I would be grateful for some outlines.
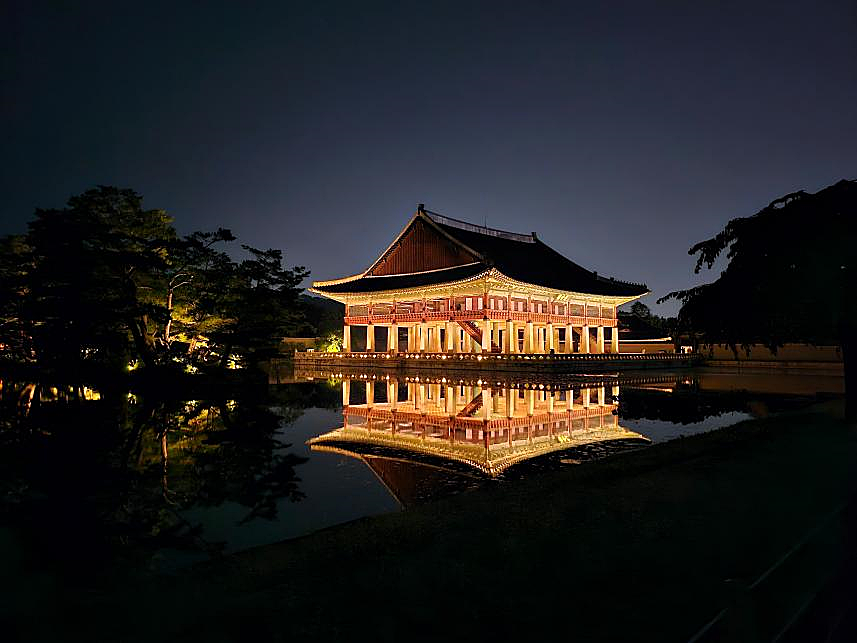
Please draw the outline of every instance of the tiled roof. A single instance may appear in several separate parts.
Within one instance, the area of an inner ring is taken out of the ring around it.
[[[365,275],[331,284],[314,285],[313,290],[323,293],[360,293],[393,290],[452,282],[475,276],[493,267],[511,279],[538,286],[559,290],[606,296],[635,297],[649,292],[646,285],[625,282],[603,277],[578,265],[538,239],[535,234],[527,235],[496,230],[459,221],[431,212],[419,210],[416,218],[422,217],[447,236],[478,255],[479,261],[465,265],[424,272],[381,276]]]
[[[313,289],[322,293],[359,293],[385,291],[424,286],[458,281],[475,276],[487,270],[488,266],[482,263],[471,264],[426,272],[398,275],[376,276],[363,276],[357,279],[329,285],[314,285]]]

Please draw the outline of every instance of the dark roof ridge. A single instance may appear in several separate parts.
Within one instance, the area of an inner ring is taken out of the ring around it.
[[[474,224],[429,210],[422,210],[430,219],[436,223],[468,231],[486,235],[524,243],[535,243],[537,240],[535,233],[531,233],[527,234],[507,231]]]

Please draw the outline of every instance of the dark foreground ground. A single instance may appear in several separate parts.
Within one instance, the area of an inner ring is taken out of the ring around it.
[[[333,640],[540,640],[557,637],[587,641],[687,641],[728,603],[735,605],[703,640],[740,640],[748,632],[770,641],[803,604],[808,606],[782,640],[823,640],[834,623],[841,624],[831,640],[852,640],[848,612],[853,578],[846,560],[855,536],[848,508],[836,514],[856,489],[857,430],[836,418],[836,403],[824,408],[760,420],[518,482],[464,494],[402,513],[361,520],[293,541],[255,549],[209,564],[177,578],[118,582],[111,587],[81,592],[55,588],[18,603],[0,640],[256,641]],[[818,525],[809,539],[748,594],[741,588],[754,582]]]

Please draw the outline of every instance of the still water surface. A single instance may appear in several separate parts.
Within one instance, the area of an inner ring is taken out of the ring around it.
[[[614,454],[729,426],[748,419],[810,404],[823,394],[842,393],[842,378],[832,377],[719,372],[713,370],[560,377],[493,375],[493,380],[434,373],[397,379],[384,372],[287,372],[279,369],[269,384],[225,388],[236,400],[200,391],[198,401],[154,391],[70,400],[57,387],[26,415],[19,409],[21,383],[5,382],[0,397],[4,410],[0,475],[0,539],[19,544],[0,546],[0,556],[27,550],[34,561],[56,550],[57,560],[87,568],[98,557],[109,566],[119,557],[154,571],[172,570],[211,556],[298,537],[355,519],[403,510],[487,485],[509,485]],[[64,556],[53,538],[57,525],[65,526],[63,546],[76,555]]]
[[[247,519],[247,507],[235,502],[185,508],[181,516],[200,527],[203,540],[220,543],[227,552],[295,537],[358,518],[395,511],[488,484],[506,484],[615,453],[729,426],[744,420],[813,402],[817,392],[838,392],[842,382],[837,378],[685,371],[627,378],[581,377],[564,380],[481,382],[440,377],[391,379],[383,373],[298,373],[290,383],[277,384],[275,388],[291,391],[287,399],[326,398],[326,408],[299,404],[279,409],[285,416],[273,435],[299,463],[294,466],[300,497],[278,498],[271,516]],[[157,561],[167,567],[200,558],[200,553],[181,554],[164,550]]]

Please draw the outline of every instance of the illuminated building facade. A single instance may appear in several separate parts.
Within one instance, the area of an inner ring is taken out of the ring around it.
[[[342,279],[315,282],[310,291],[345,304],[343,352],[438,353],[619,353],[616,308],[649,292],[646,286],[607,278],[581,267],[540,241],[535,234],[519,234],[473,225],[425,210],[421,204],[413,217],[380,257],[363,273]]]

